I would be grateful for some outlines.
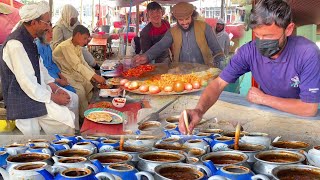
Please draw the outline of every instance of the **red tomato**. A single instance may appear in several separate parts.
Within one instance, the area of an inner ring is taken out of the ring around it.
[[[180,92],[184,91],[184,84],[181,82],[176,82],[174,85],[173,90],[176,92]]]
[[[184,88],[186,90],[192,90],[193,86],[192,88],[192,84],[188,83],[185,83]]]
[[[124,87],[128,88],[131,83],[130,81],[129,81],[125,83],[124,86]]]
[[[128,88],[131,90],[135,90],[135,89],[139,88],[139,85],[137,81],[132,81],[129,86]]]
[[[149,90],[149,86],[147,85],[142,85],[139,87],[139,91],[142,92],[148,92]]]
[[[165,86],[164,89],[165,92],[172,92],[173,91],[173,87],[169,85],[167,86]]]
[[[152,94],[156,94],[160,92],[160,88],[159,87],[154,85],[150,85],[149,88],[149,92]]]
[[[200,87],[200,83],[198,81],[194,81],[193,83],[192,81],[192,85],[193,89],[199,89]]]
[[[121,86],[125,85],[125,83],[129,81],[128,79],[121,79],[120,81],[120,85],[123,85]]]

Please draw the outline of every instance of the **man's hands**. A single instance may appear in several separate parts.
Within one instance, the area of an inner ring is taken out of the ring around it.
[[[60,86],[64,87],[68,85],[69,85],[69,84],[66,78],[60,73],[58,73],[59,78],[55,79],[55,82],[59,84]]]
[[[137,55],[133,57],[132,64],[134,67],[135,67],[142,64],[146,64],[148,62],[148,58],[147,55],[143,54],[139,55]]]
[[[93,77],[92,77],[94,81],[95,81],[100,84],[105,84],[106,83],[106,79],[103,77],[96,74],[95,73]]]
[[[200,121],[202,119],[203,113],[198,109],[192,109],[190,110],[186,110],[188,115],[189,123],[189,132],[192,132],[195,127]],[[182,134],[186,134],[187,133],[186,126],[184,120],[183,111],[180,115],[179,122],[179,129]]]
[[[252,103],[264,105],[265,104],[265,100],[266,94],[264,93],[259,89],[255,87],[251,87],[249,91],[247,96],[247,100]]]
[[[56,103],[60,105],[64,105],[64,106],[70,103],[71,99],[68,93],[63,90],[64,89],[59,88],[57,89],[56,89],[55,93],[51,93],[51,100]]]
[[[66,79],[62,79],[58,78],[54,80],[56,81],[54,82],[56,82],[63,87],[68,86],[66,85],[70,85],[69,84]]]

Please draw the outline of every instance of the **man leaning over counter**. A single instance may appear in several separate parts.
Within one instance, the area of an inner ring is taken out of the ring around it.
[[[232,58],[229,64],[222,72],[219,77],[212,81],[203,92],[195,108],[187,111],[190,121],[189,132],[191,132],[201,119],[205,112],[216,102],[224,88],[230,83],[234,83],[240,76],[247,72],[251,71],[254,78],[260,86],[260,88],[253,87],[248,91],[247,100],[252,103],[268,106],[278,110],[301,116],[316,116],[320,99],[320,52],[316,44],[303,37],[291,35],[295,25],[292,21],[292,11],[290,7],[286,2],[277,0],[261,0],[252,11],[250,18],[250,25],[257,39],[242,46]],[[187,132],[182,115],[179,122],[179,128],[183,134]]]
[[[210,26],[204,22],[195,19],[197,15],[193,5],[185,2],[180,2],[173,7],[173,15],[177,20],[177,25],[169,29],[161,40],[150,48],[145,54],[135,56],[133,60],[133,64],[136,65],[145,64],[149,62],[154,59],[157,59],[164,51],[171,47],[173,56],[173,63],[175,64],[179,62],[193,63],[197,63],[209,65],[220,68],[220,64],[224,59],[224,55],[219,44],[218,43],[217,39]]]

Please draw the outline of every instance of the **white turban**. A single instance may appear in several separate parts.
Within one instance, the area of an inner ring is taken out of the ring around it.
[[[21,19],[22,22],[27,22],[33,20],[50,11],[50,9],[49,5],[46,1],[42,1],[37,3],[25,5],[19,10],[19,12]]]
[[[40,1],[42,2],[34,3],[30,4],[22,6],[23,7],[19,10],[19,14],[21,18],[21,19],[15,26],[12,30],[11,32],[12,32],[22,24],[22,23],[31,21],[32,20],[36,19],[42,15],[50,11],[50,9],[49,4],[45,1]]]
[[[56,25],[61,25],[61,24],[71,31],[73,31],[74,26],[72,27],[70,26],[70,22],[71,18],[77,18],[79,14],[77,10],[76,11],[75,7],[69,4],[65,4],[61,12],[61,17],[58,21]]]

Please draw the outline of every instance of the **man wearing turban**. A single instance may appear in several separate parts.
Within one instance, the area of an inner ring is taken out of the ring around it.
[[[197,14],[195,10],[193,5],[185,2],[180,2],[174,6],[172,11],[173,15],[177,20],[177,25],[169,29],[161,40],[153,46],[146,52],[142,55],[138,55],[134,57],[134,64],[137,65],[144,64],[149,62],[153,59],[156,59],[164,52],[160,50],[165,50],[171,47],[173,58],[173,64],[177,64],[178,62],[197,63],[203,64],[220,68],[220,63],[224,58],[224,56],[220,46],[219,45],[217,39],[210,26],[203,21],[195,20]]]
[[[7,39],[3,44],[3,48],[0,52],[0,57],[1,77],[4,100],[7,111],[7,119],[16,120],[16,126],[23,134],[32,135],[39,135],[42,128],[46,134],[63,133],[73,133],[75,126],[75,114],[66,107],[72,100],[68,94],[54,83],[54,79],[49,75],[47,70],[44,66],[42,60],[39,55],[35,41],[36,38],[43,36],[50,26],[49,6],[47,2],[42,1],[38,3],[26,5],[21,8],[19,12],[21,19]]]

